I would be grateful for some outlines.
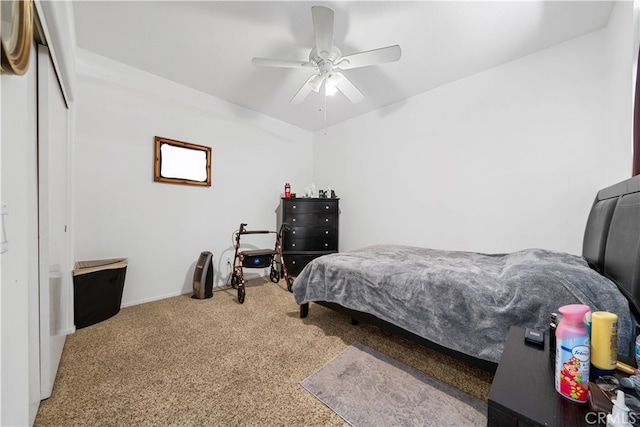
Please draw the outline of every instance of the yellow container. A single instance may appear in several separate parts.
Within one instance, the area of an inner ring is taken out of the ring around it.
[[[591,363],[593,378],[604,375],[609,375],[613,374],[617,363],[617,332],[618,316],[613,313],[601,311],[592,312],[591,321]]]

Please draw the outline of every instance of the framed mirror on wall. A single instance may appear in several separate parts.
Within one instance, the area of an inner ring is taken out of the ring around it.
[[[204,146],[156,136],[154,144],[154,181],[167,183],[188,185],[205,186],[211,186],[211,148]]]

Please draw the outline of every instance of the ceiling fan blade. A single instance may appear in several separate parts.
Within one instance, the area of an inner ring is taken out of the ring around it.
[[[385,63],[398,61],[401,56],[401,49],[399,45],[395,45],[345,56],[340,59],[336,65],[339,68],[344,70],[368,66]]]
[[[294,96],[290,101],[291,104],[300,104],[307,96],[312,90],[311,84],[310,84],[313,79],[317,77],[317,75],[312,75],[303,85]]]
[[[343,74],[339,72],[333,72],[327,79],[324,84],[332,84],[350,100],[354,104],[359,102],[363,100],[364,96],[350,80]]]
[[[326,58],[331,54],[333,47],[334,25],[334,10],[320,6],[312,6],[312,14],[317,52],[322,58]]]
[[[304,68],[310,66],[314,66],[308,61],[301,61],[285,60],[265,58],[254,57],[252,60],[252,64],[255,66],[267,67],[290,68]]]

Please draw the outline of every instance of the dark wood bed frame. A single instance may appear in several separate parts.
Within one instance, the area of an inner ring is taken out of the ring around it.
[[[601,190],[597,193],[588,218],[583,241],[583,256],[592,268],[615,283],[626,298],[636,319],[640,318],[640,175],[631,178]],[[316,303],[351,317],[352,324],[363,322],[371,324],[390,334],[399,336],[457,359],[491,373],[496,373],[497,363],[471,356],[442,346],[368,313],[353,310],[334,303],[323,301],[313,301]],[[300,318],[308,317],[309,303],[300,305]]]

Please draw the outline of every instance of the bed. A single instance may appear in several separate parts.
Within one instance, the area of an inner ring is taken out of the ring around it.
[[[321,256],[309,263],[295,279],[292,288],[296,302],[300,305],[300,317],[307,317],[310,302],[318,303],[348,315],[354,323],[362,321],[374,324],[389,333],[401,336],[459,359],[493,373],[500,359],[509,328],[514,325],[548,331],[550,314],[564,304],[587,304],[595,311],[609,311],[618,314],[618,354],[623,358],[632,356],[640,304],[640,175],[599,191],[593,203],[585,228],[582,256],[542,249],[530,249],[504,254],[488,254],[460,251],[450,251],[399,245],[376,245],[356,250]]]

